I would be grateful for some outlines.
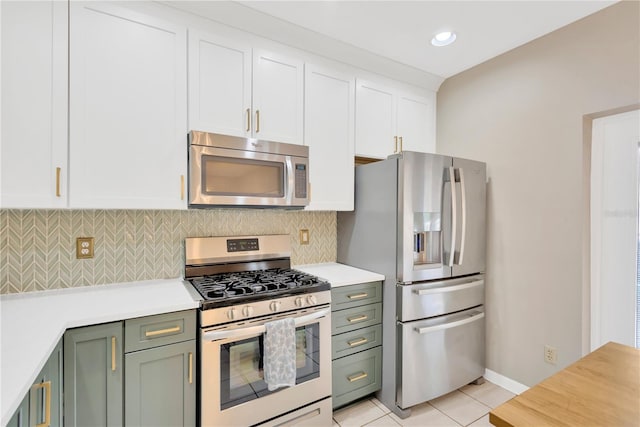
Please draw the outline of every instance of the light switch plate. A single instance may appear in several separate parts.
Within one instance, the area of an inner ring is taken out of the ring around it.
[[[94,257],[94,237],[78,237],[76,240],[76,259],[90,259]]]

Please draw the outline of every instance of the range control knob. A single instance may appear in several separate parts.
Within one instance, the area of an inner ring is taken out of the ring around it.
[[[237,309],[232,308],[227,311],[227,315],[228,319],[233,320],[234,320],[238,317],[238,313],[239,314]]]
[[[254,312],[254,308],[251,306],[246,306],[244,307],[243,308],[243,315],[244,317],[248,317],[252,316]]]
[[[317,299],[314,295],[310,295],[307,297],[307,301],[309,305],[315,305],[317,303]]]
[[[276,312],[280,309],[281,303],[282,302],[276,301],[270,303],[270,309],[272,312]]]
[[[303,307],[305,304],[305,302],[303,298],[301,297],[297,297],[295,300],[295,305],[298,307]]]

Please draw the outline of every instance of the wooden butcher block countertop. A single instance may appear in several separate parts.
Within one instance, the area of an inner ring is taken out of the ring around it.
[[[490,412],[490,421],[493,425],[501,427],[518,426],[640,426],[640,350],[620,344],[610,342]]]

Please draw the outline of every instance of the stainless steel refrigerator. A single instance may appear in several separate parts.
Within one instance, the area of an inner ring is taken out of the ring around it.
[[[410,407],[445,394],[473,381],[481,381],[484,373],[485,349],[484,292],[486,199],[486,165],[481,162],[425,153],[403,152],[385,160],[356,167],[354,212],[338,212],[338,261],[385,275],[383,307],[383,359],[382,388],[376,395],[387,407],[403,418],[410,414]]]

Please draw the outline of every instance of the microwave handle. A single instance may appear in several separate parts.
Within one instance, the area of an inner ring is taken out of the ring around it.
[[[285,160],[286,174],[285,179],[287,183],[287,193],[285,196],[288,203],[291,203],[293,200],[295,192],[295,175],[293,169],[293,161],[291,156],[286,156]]]
[[[212,341],[230,338],[236,339],[241,337],[258,335],[264,333],[266,329],[265,324],[257,326],[229,330],[225,330],[205,332],[202,336],[202,341]],[[295,318],[295,326],[297,327],[304,326],[316,320],[326,316],[331,313],[329,309],[325,309]]]

